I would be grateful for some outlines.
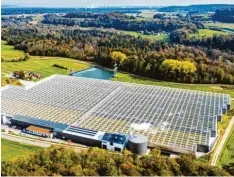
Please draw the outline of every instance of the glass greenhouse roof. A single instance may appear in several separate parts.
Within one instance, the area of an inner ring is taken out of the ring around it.
[[[33,87],[25,88],[14,85],[2,90],[2,113],[32,117],[65,124],[85,129],[107,132],[128,134],[131,124],[139,124],[146,123],[150,125],[146,130],[134,130],[133,134],[145,134],[148,138],[151,145],[158,145],[191,151],[196,151],[197,144],[208,146],[212,143],[212,137],[216,137],[217,120],[230,105],[230,95],[214,93],[171,88],[118,82],[75,77],[69,76],[55,75],[38,82]]]

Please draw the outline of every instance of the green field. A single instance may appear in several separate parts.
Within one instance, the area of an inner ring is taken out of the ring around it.
[[[218,165],[222,165],[227,164],[233,162],[234,162],[234,127],[232,127],[231,131],[224,145],[224,148],[222,150],[220,155],[218,159]]]
[[[234,23],[206,23],[205,26],[209,27],[213,27],[226,28],[233,29],[234,31]]]
[[[2,58],[7,61],[7,60],[18,59],[23,58],[25,57],[25,53],[23,51],[19,50],[15,50],[14,47],[15,46],[7,45],[6,46],[6,41],[1,41],[1,58]]]
[[[223,89],[225,88],[221,87],[223,85],[215,84],[187,84],[171,82],[161,81],[150,79],[138,76],[125,73],[118,73],[117,76],[118,77],[117,79],[118,81],[134,83],[144,84],[161,86],[177,88],[186,89],[196,90],[203,91],[214,92],[221,93],[230,94],[233,99],[234,97],[234,91],[233,86],[226,86],[229,88]],[[114,78],[113,80],[115,80]]]
[[[191,37],[193,37],[193,36],[197,38],[207,37],[211,37],[215,35],[215,34],[218,35],[228,35],[229,33],[221,31],[212,30],[208,29],[199,29],[199,30],[198,34],[192,34]]]
[[[42,21],[43,20],[43,16],[39,15],[35,16],[32,17],[33,21]]]
[[[14,72],[15,71],[20,71],[22,70],[28,72],[30,71],[38,74],[42,74],[45,77],[47,77],[54,74],[61,74],[68,75],[71,71],[55,67],[52,65],[56,64],[64,66],[71,70],[77,71],[78,70],[87,69],[85,68],[91,67],[91,64],[89,64],[79,61],[65,58],[57,57],[31,57],[30,59],[26,61],[16,62],[8,62],[2,63],[2,73],[4,73],[9,74]]]
[[[34,153],[35,152],[39,151],[41,149],[40,147],[32,146],[16,142],[4,139],[1,139],[1,160],[3,161],[7,161],[7,160],[15,158],[20,157],[26,156]]]
[[[169,40],[169,36],[167,35],[156,36],[154,35],[146,35],[138,32],[130,31],[125,31],[119,30],[119,32],[130,35],[137,37],[139,36],[144,38],[158,40],[162,40],[166,42],[170,41]]]

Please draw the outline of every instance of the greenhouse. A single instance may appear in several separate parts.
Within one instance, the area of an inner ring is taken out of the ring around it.
[[[21,115],[64,124],[71,126],[103,132],[107,132],[128,134],[132,124],[141,126],[142,124],[147,125],[144,129],[137,129],[133,130],[133,134],[142,134],[148,137],[150,147],[158,146],[178,152],[210,151],[217,139],[217,121],[222,121],[222,114],[229,110],[231,102],[229,95],[164,87],[127,83],[105,80],[101,80],[59,75],[54,75],[46,79],[40,81],[29,87],[11,86],[2,89],[2,113],[13,115]]]

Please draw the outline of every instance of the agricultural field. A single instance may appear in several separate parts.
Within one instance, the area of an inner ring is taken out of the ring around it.
[[[32,146],[16,142],[4,139],[1,139],[1,155],[2,153],[1,160],[3,161],[7,161],[11,159],[13,159],[19,157],[30,155],[40,150],[41,149],[40,147]]]
[[[16,50],[15,51],[14,46],[8,45],[7,46],[6,41],[1,41],[1,58],[4,60],[8,61],[14,59],[18,59],[23,58],[25,57],[25,53],[23,51],[19,50]]]
[[[22,70],[28,72],[33,72],[38,74],[42,74],[45,77],[47,77],[54,74],[62,74],[66,75],[70,74],[70,70],[71,70],[76,71],[85,69],[92,66],[90,64],[79,61],[60,57],[30,57],[30,59],[26,61],[16,62],[6,62],[2,63],[2,74],[4,73],[9,74],[13,73],[15,71],[20,71]],[[52,66],[55,64],[62,66],[67,67],[69,70],[59,68]]]
[[[185,89],[197,90],[204,91],[221,93],[230,94],[233,99],[234,97],[234,86],[227,85],[227,86],[222,85],[218,84],[187,84],[171,82],[161,81],[150,79],[126,73],[121,73],[121,72],[117,74],[117,80],[118,81],[126,82],[144,84],[153,85],[169,87]],[[116,80],[116,79],[112,79],[115,80]]]
[[[193,37],[193,36],[197,38],[208,37],[212,37],[214,35],[228,35],[229,33],[221,31],[212,30],[208,29],[200,29],[198,33],[199,34],[192,34],[191,37]]]
[[[218,160],[218,165],[219,165],[223,166],[221,165],[227,164],[233,162],[234,162],[234,127],[232,127],[232,129],[224,145],[224,148],[222,150]]]
[[[162,40],[166,42],[170,41],[169,40],[169,36],[167,35],[156,36],[154,35],[148,35],[142,34],[138,32],[130,31],[123,31],[119,30],[119,32],[130,35],[137,37],[139,36],[144,38],[158,40]]]

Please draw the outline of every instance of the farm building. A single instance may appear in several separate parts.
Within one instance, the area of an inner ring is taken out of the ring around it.
[[[148,126],[140,130],[133,130],[132,134],[139,135],[144,135],[148,141],[148,147],[160,147],[169,151],[184,153],[191,152],[195,154],[198,152],[207,152],[212,149],[218,137],[217,130],[217,121],[222,121],[222,114],[227,112],[230,108],[230,95],[214,93],[145,85],[117,82],[106,80],[102,80],[59,75],[54,75],[27,87],[13,86],[7,86],[2,89],[2,122],[5,123],[9,122],[27,126],[33,125],[51,129],[55,136],[65,137],[73,141],[94,146],[102,147],[102,140],[106,132],[110,133],[124,135],[128,135],[132,124],[141,126],[143,124]],[[127,145],[123,144],[122,150]]]

